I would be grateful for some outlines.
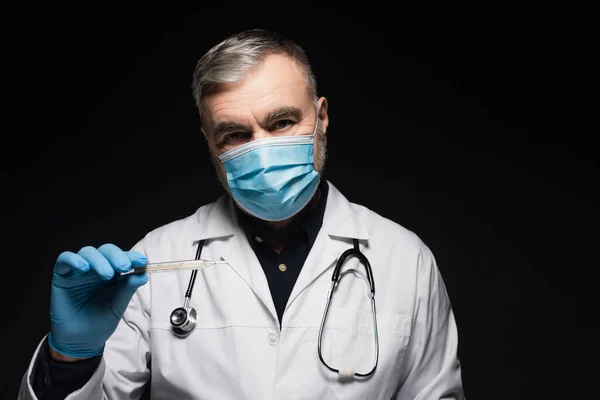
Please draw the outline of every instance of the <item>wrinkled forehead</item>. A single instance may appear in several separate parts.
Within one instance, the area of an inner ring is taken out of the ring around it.
[[[266,57],[264,61],[248,73],[242,81],[234,83],[225,83],[215,84],[202,100],[203,125],[210,126],[221,120],[227,120],[246,119],[252,115],[256,117],[268,113],[274,109],[286,106],[302,109],[312,106],[312,96],[304,73],[300,66],[292,59],[284,55],[275,54]]]

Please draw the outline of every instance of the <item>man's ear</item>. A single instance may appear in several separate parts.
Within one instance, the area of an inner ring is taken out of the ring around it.
[[[318,104],[318,113],[319,113],[317,117],[319,118],[322,129],[323,135],[327,134],[326,133],[329,122],[328,111],[328,102],[326,98],[325,97],[321,97],[318,101],[317,106]]]

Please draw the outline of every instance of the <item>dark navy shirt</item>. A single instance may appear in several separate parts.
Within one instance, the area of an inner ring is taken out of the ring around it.
[[[320,197],[316,206],[311,210],[300,215],[300,221],[299,228],[279,254],[271,249],[252,228],[251,218],[242,212],[238,211],[239,221],[262,267],[268,283],[277,313],[280,325],[286,304],[305,261],[314,243],[322,224],[328,193],[328,183],[322,179],[319,187]],[[52,400],[63,399],[71,393],[79,389],[90,379],[102,359],[101,355],[86,360],[68,363],[56,361],[49,354],[46,340],[41,349],[36,367],[32,375],[32,387],[38,398],[44,400]]]
[[[270,248],[257,233],[252,230],[250,219],[246,214],[239,212],[239,221],[244,230],[253,249],[263,269],[269,285],[270,290],[278,316],[279,321],[281,325],[284,310],[293,288],[306,259],[314,243],[322,224],[328,192],[328,184],[322,180],[319,188],[321,192],[319,200],[315,207],[304,215],[300,216],[300,223],[298,231],[291,237],[286,245],[279,254]]]

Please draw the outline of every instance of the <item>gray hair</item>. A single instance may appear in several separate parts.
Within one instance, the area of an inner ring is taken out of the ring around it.
[[[224,40],[206,52],[198,62],[194,71],[192,88],[195,103],[202,118],[202,109],[201,100],[217,85],[223,83],[233,83],[242,81],[253,69],[263,61],[266,56],[273,54],[281,54],[286,55],[293,59],[303,71],[309,94],[313,97],[313,101],[317,102],[317,82],[304,50],[296,43],[279,34],[260,29],[253,29],[234,34]]]

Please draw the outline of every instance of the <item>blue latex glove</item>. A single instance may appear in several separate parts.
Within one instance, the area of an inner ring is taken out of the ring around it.
[[[104,351],[105,342],[113,334],[135,291],[148,281],[148,274],[138,273],[122,276],[118,273],[128,271],[133,267],[144,266],[148,261],[142,253],[131,251],[125,252],[112,244],[105,244],[97,249],[93,247],[84,247],[77,254],[70,252],[62,252],[56,260],[52,282],[50,308],[51,330],[48,339],[49,345],[57,352],[75,358],[84,358],[99,355]]]

